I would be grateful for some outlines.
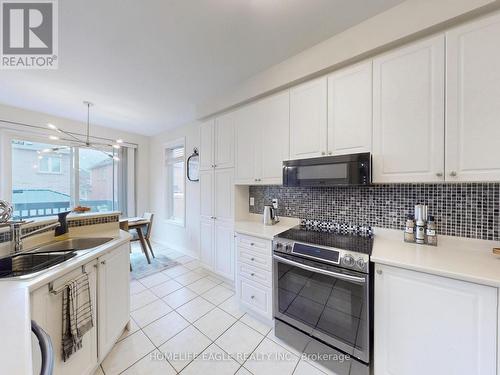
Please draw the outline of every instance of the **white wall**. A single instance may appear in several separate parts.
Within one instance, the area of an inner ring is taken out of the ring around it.
[[[392,48],[396,45],[405,43],[416,37],[435,32],[467,18],[473,17],[500,7],[500,0],[407,0],[399,5],[389,9],[290,58],[248,79],[222,95],[212,97],[196,109],[199,119],[219,112],[270,92],[282,89],[288,86],[341,67],[346,64],[363,59],[370,55]]]
[[[166,190],[164,168],[164,145],[180,138],[185,138],[186,158],[192,153],[194,147],[199,148],[199,123],[195,122],[186,126],[152,137],[150,144],[150,163],[151,167],[150,186],[150,197],[151,209],[155,214],[155,222],[152,235],[154,240],[166,245],[171,248],[184,252],[193,256],[198,257],[199,247],[199,227],[200,197],[199,182],[191,182],[186,179],[186,209],[185,226],[182,227],[165,221],[166,213],[166,209],[165,194]]]
[[[149,169],[150,165],[149,160],[149,137],[91,124],[91,135],[106,138],[113,140],[120,138],[127,142],[133,143],[137,144],[136,183],[137,213],[141,214],[149,209]],[[83,134],[86,130],[86,125],[85,123],[54,116],[48,114],[2,105],[0,103],[0,120],[4,120],[45,127],[47,123],[51,123],[66,131]],[[43,130],[39,131],[24,127],[10,125],[0,122],[0,129],[9,129],[24,133],[28,136],[36,136],[37,133],[47,135],[47,131]],[[10,199],[9,192],[0,191],[0,199]],[[0,159],[11,158],[0,149]]]

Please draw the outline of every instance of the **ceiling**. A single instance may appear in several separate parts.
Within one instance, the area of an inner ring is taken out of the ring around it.
[[[196,106],[214,96],[222,94],[244,80],[358,23],[402,2],[402,0],[104,0],[59,1],[59,70],[0,71],[0,103],[38,111],[85,122],[86,114],[82,100],[94,101],[91,117],[92,123],[146,135],[152,135],[194,120]]]

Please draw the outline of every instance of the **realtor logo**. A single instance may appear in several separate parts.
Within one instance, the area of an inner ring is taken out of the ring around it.
[[[0,67],[4,69],[56,69],[58,60],[58,49],[57,4],[56,0],[34,0],[27,2],[8,0],[0,0],[1,10],[1,36]]]

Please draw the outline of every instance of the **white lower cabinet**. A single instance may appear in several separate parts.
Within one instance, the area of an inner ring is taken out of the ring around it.
[[[214,264],[214,271],[218,274],[230,280],[234,280],[234,233],[232,224],[222,223],[217,222],[215,225],[215,241]]]
[[[35,321],[51,338],[54,352],[54,366],[53,375],[82,374],[92,374],[98,363],[97,336],[98,332],[95,310],[97,298],[97,272],[96,274],[97,260],[84,265],[84,270],[89,275],[89,280],[92,304],[94,311],[94,327],[84,335],[82,342],[82,348],[71,356],[66,362],[63,361],[62,354],[62,313],[63,293],[55,294],[50,293],[49,285],[45,285],[31,293],[31,319]],[[53,281],[53,289],[61,288],[65,283],[76,278],[82,274],[82,267],[79,268]],[[39,374],[41,367],[41,358],[38,340],[32,341],[33,353],[33,374]]]
[[[374,364],[375,375],[441,375],[445,374],[462,375],[497,375],[497,323],[498,315],[497,306],[498,292],[497,288],[460,281],[453,279],[377,264],[375,278]]]
[[[226,222],[215,219],[210,219],[206,220],[201,220],[200,227],[200,259],[204,267],[229,280],[234,280],[234,239],[233,224],[230,222]]]
[[[97,317],[99,325],[98,334],[98,352],[100,361],[104,359],[122,333],[124,328],[129,321],[130,307],[130,291],[129,293],[130,276],[129,253],[127,245],[109,253],[98,259],[98,300]]]
[[[271,241],[241,234],[237,234],[236,238],[238,259],[237,266],[236,285],[237,293],[241,306],[266,320],[271,321],[273,317],[272,302],[272,246]]]
[[[99,258],[92,261],[68,273],[46,285],[39,288],[31,293],[31,317],[51,336],[54,352],[54,375],[81,374],[93,374],[97,366],[109,352],[118,339],[129,320],[129,243],[127,242]],[[65,283],[78,277],[84,272],[88,273],[94,320],[94,327],[84,335],[82,342],[82,348],[76,352],[64,363],[62,357],[62,293],[56,294],[51,293],[51,289],[56,290],[63,287]],[[41,358],[38,341],[33,340],[33,366],[34,374],[40,373]]]

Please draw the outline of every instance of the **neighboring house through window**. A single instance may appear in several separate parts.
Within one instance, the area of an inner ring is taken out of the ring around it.
[[[98,150],[87,148],[72,147],[15,139],[11,141],[12,151],[12,199],[14,206],[14,217],[20,219],[54,215],[60,212],[66,211],[79,204],[90,207],[93,212],[103,212],[119,209],[117,189],[117,169],[124,166]]]
[[[62,162],[60,156],[39,156],[38,171],[41,173],[52,173],[57,174],[61,173],[61,166]]]

